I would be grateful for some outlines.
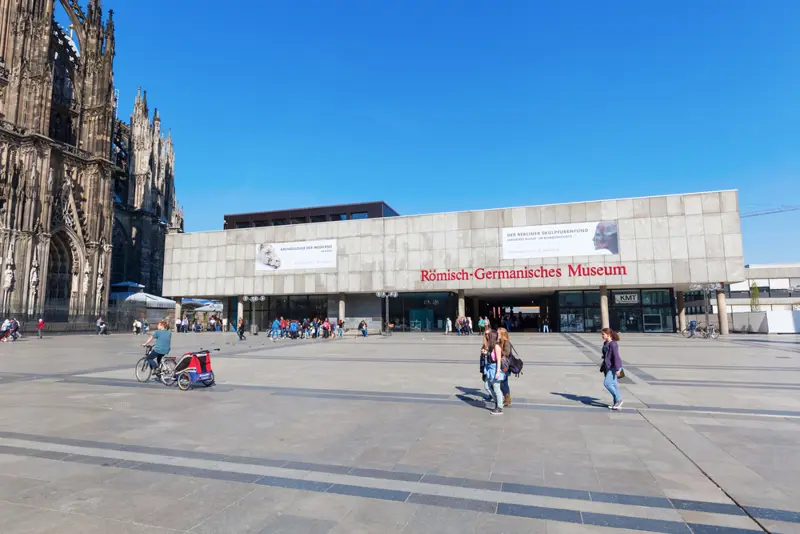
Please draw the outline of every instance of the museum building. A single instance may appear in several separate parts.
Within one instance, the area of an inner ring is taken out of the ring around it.
[[[745,279],[737,190],[406,216],[389,209],[372,217],[311,220],[310,216],[293,224],[238,225],[236,229],[167,235],[163,295],[175,298],[207,298],[223,300],[230,320],[240,317],[263,331],[276,316],[297,319],[315,316],[344,319],[350,329],[366,318],[373,331],[388,323],[395,330],[441,330],[447,318],[490,316],[496,323],[509,317],[517,329],[539,329],[546,323],[553,332],[591,332],[609,326],[623,332],[673,332],[685,325],[684,292],[709,290],[718,307],[725,310],[726,293],[716,288]],[[720,330],[727,332],[727,316],[719,317]],[[266,212],[251,220],[278,220]]]

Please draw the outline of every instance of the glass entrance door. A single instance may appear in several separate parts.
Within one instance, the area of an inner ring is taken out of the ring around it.
[[[642,323],[642,314],[641,309],[616,309],[612,319],[614,319],[612,327],[619,332],[642,332],[643,328]]]

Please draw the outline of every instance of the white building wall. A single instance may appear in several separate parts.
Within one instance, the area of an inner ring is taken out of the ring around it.
[[[383,290],[411,291],[531,289],[544,290],[601,287],[674,287],[687,290],[690,283],[737,282],[745,279],[737,191],[721,191],[702,193],[423,215],[167,235],[163,295],[178,297],[218,297],[253,294],[266,295],[368,293]],[[602,256],[572,256],[518,260],[502,260],[501,228],[590,221],[618,221],[619,254]],[[333,269],[263,272],[255,271],[255,244],[274,243],[336,238],[338,246],[338,267]],[[504,269],[545,266],[566,269],[569,264],[626,266],[627,275],[609,276],[477,280],[436,282],[421,281],[421,269]]]

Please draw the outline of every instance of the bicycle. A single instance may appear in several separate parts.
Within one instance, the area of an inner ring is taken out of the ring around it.
[[[177,365],[175,357],[165,356],[161,359],[161,363],[155,368],[151,368],[148,358],[153,349],[152,345],[145,346],[145,356],[136,363],[135,373],[137,380],[142,383],[148,382],[154,374],[167,386],[172,385],[175,381],[175,369]]]
[[[712,339],[716,339],[720,336],[719,332],[713,324],[708,327],[703,326],[705,325],[700,325],[693,329],[685,329],[680,332],[685,338],[689,338],[700,337],[704,339],[710,338]]]

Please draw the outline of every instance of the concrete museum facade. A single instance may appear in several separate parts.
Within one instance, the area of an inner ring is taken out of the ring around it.
[[[682,325],[683,293],[698,285],[737,282],[745,279],[737,191],[719,191],[703,193],[609,200],[591,202],[303,224],[167,235],[163,294],[174,298],[197,297],[223,299],[234,316],[242,316],[263,329],[276,315],[297,318],[313,315],[343,318],[351,329],[363,318],[377,326],[387,319],[384,302],[376,292],[398,292],[398,298],[388,299],[388,322],[413,329],[439,329],[447,317],[493,315],[531,311],[557,331],[595,331],[608,324],[622,331],[674,331]],[[724,302],[724,292],[717,292],[716,298]]]

